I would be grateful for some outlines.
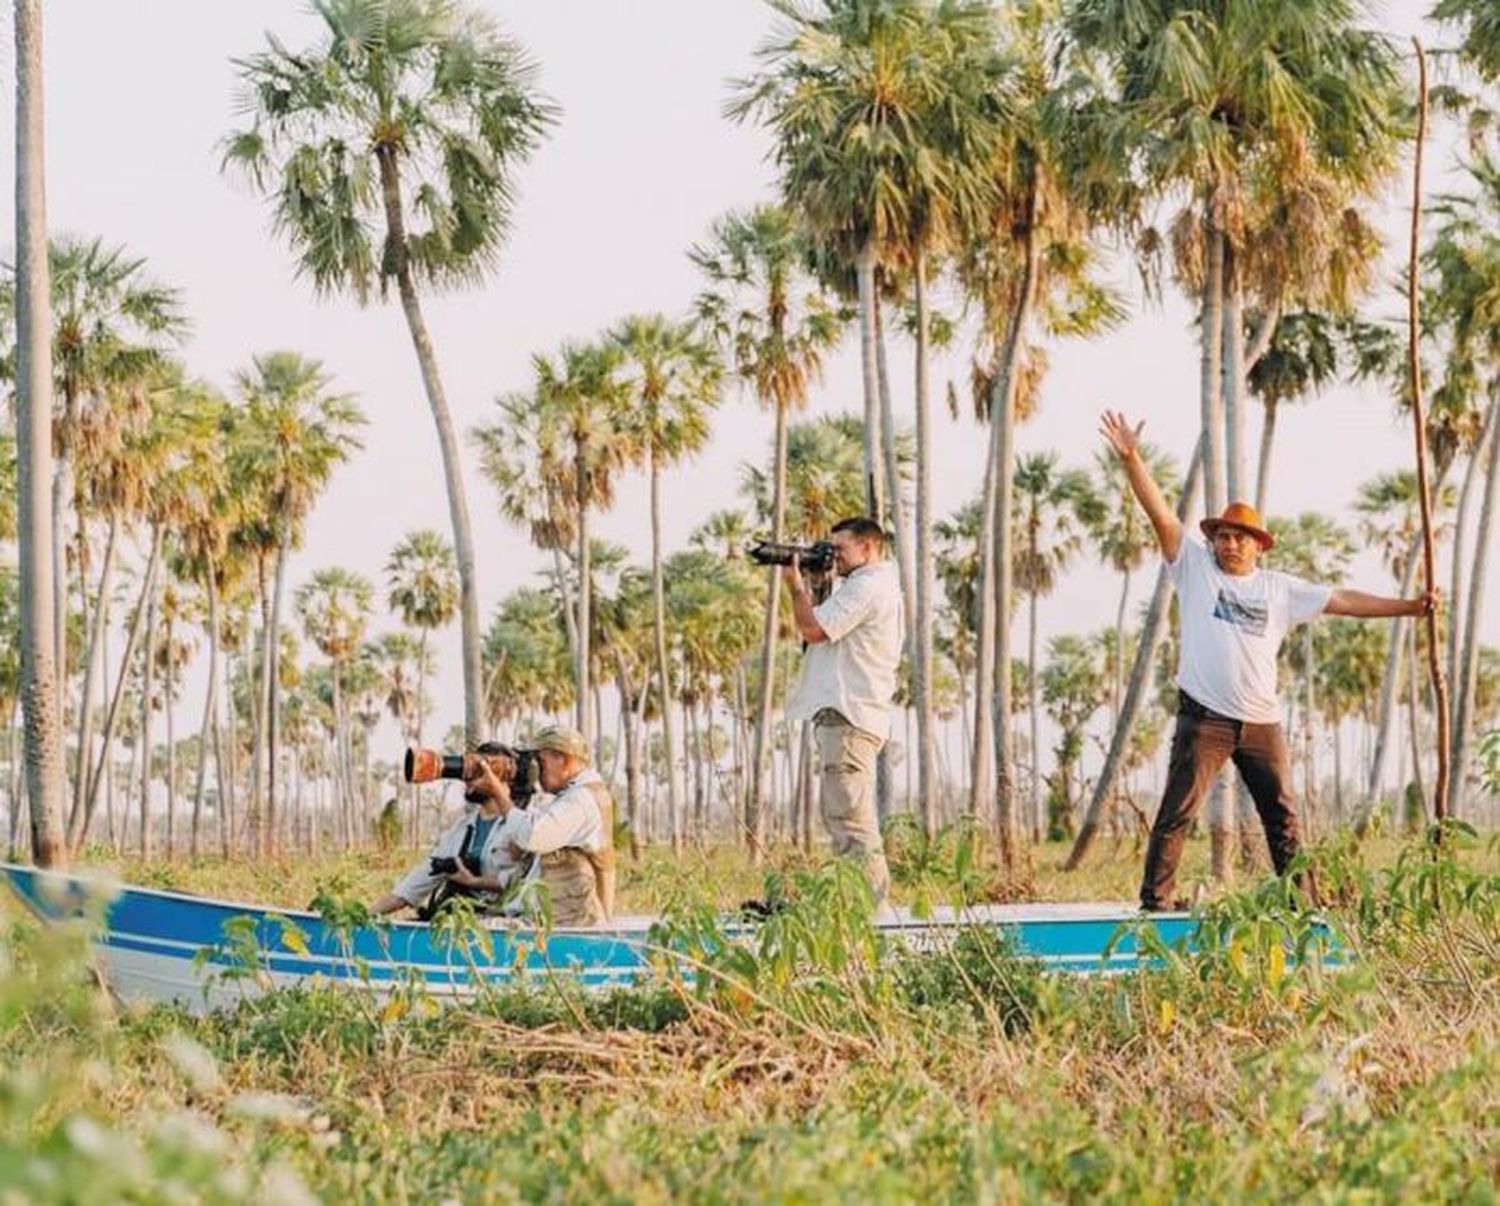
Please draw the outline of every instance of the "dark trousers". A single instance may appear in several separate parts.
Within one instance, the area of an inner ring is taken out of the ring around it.
[[[1283,874],[1299,850],[1298,828],[1291,785],[1292,774],[1288,749],[1280,724],[1255,724],[1215,714],[1182,692],[1172,743],[1166,787],[1149,839],[1141,896],[1142,907],[1151,910],[1170,908],[1177,866],[1193,818],[1227,758],[1231,759],[1252,796],[1266,834],[1275,872]]]

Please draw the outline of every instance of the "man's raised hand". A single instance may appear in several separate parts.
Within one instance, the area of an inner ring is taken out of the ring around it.
[[[1139,448],[1141,434],[1144,427],[1144,420],[1132,427],[1122,413],[1106,410],[1100,416],[1100,431],[1122,460],[1137,452]]]

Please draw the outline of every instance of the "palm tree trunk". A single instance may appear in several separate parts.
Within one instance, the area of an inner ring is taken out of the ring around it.
[[[1464,611],[1463,596],[1464,549],[1474,486],[1485,458],[1485,450],[1500,411],[1500,384],[1491,387],[1491,400],[1485,409],[1483,424],[1467,463],[1458,501],[1452,537],[1454,553],[1452,559],[1450,588],[1447,601],[1447,672],[1449,681],[1457,684],[1460,677],[1459,663]]]
[[[100,652],[107,627],[109,609],[107,603],[113,572],[118,533],[118,517],[112,513],[101,569],[96,605],[83,676],[83,705],[80,709],[78,747],[72,804],[68,826],[68,842],[70,849],[80,849],[83,839],[81,832],[89,775],[93,760],[93,696],[98,675]]]
[[[1274,437],[1279,408],[1275,398],[1268,398],[1264,404],[1264,419],[1261,437],[1256,485],[1255,504],[1257,510],[1264,516],[1267,503],[1269,475]]]
[[[662,552],[661,521],[660,470],[654,438],[649,446],[652,558],[653,634],[659,696],[662,701],[662,737],[668,807],[675,815],[678,805],[675,746],[669,701],[673,698],[666,640],[665,591]]]
[[[266,776],[264,848],[257,853],[274,857],[280,853],[278,824],[279,814],[276,789],[278,760],[280,692],[280,632],[290,540],[290,522],[283,519],[278,547],[269,627],[263,653],[263,711],[266,740]]]
[[[1407,683],[1408,729],[1412,760],[1412,777],[1418,800],[1426,802],[1425,778],[1422,761],[1423,746],[1420,729],[1421,712],[1420,697],[1420,660],[1418,638],[1415,625],[1408,628],[1407,657],[1408,672],[1406,678]]]
[[[892,534],[903,608],[904,640],[909,658],[914,665],[915,601],[911,547],[905,517],[905,506],[902,494],[896,429],[879,294],[879,275],[877,271],[872,282],[871,306],[874,332],[876,383],[879,400],[879,425],[885,473],[884,485],[885,523]],[[893,779],[890,773],[890,744],[885,743],[877,756],[876,781],[877,820],[883,825],[892,812]]]
[[[758,706],[752,754],[751,785],[745,827],[752,863],[758,866],[761,858],[765,819],[769,805],[772,704],[774,699],[775,661],[779,608],[780,581],[773,571],[769,579],[760,662],[761,690]],[[787,404],[778,398],[776,409],[773,503],[773,540],[780,541],[784,538],[788,432]]]
[[[140,789],[141,856],[144,861],[151,858],[151,839],[149,810],[152,773],[151,707],[154,681],[155,624],[159,593],[153,585],[147,598],[147,611],[143,649],[140,734],[139,741],[143,755],[142,759]]]
[[[166,793],[167,801],[166,856],[169,861],[175,859],[176,773],[175,725],[174,720],[175,705],[173,676],[174,662],[171,613],[166,619],[164,647],[166,651],[166,660],[163,679],[163,689],[166,730]]]
[[[209,675],[201,724],[190,835],[190,858],[196,859],[200,852],[200,836],[207,784],[207,766],[211,734],[217,731],[214,723],[217,701],[219,654],[219,610],[217,585],[215,572],[211,567],[205,576],[205,586],[209,608],[208,636],[209,640]],[[225,806],[223,796],[221,775],[218,809],[221,817]]]
[[[1101,827],[1109,809],[1135,724],[1146,696],[1166,622],[1172,591],[1164,563],[1159,570],[1140,636],[1130,679],[1103,766],[1096,781],[1085,818],[1063,867],[1072,871],[1082,864]],[[1189,457],[1189,468],[1176,509],[1179,524],[1184,522],[1193,509],[1203,470],[1203,441],[1200,436],[1198,445]]]
[[[1222,341],[1224,310],[1224,241],[1213,215],[1215,200],[1212,194],[1206,202],[1204,224],[1207,253],[1207,268],[1200,320],[1201,358],[1201,423],[1205,444],[1204,488],[1206,513],[1218,515],[1225,505],[1223,405],[1222,390]]]
[[[1028,712],[1031,770],[1028,789],[1028,802],[1032,843],[1039,844],[1044,840],[1046,827],[1041,791],[1040,700],[1040,691],[1037,661],[1038,647],[1038,594],[1034,586],[1028,594]],[[1032,562],[1035,566],[1035,533],[1033,524],[1032,541]]]
[[[879,377],[875,327],[875,253],[873,244],[867,244],[856,258],[856,273],[864,413],[863,447],[867,508],[868,515],[883,523],[886,516],[885,493],[881,467],[883,427],[879,399]]]
[[[458,444],[430,335],[427,330],[410,268],[396,149],[385,143],[377,148],[388,237],[388,247],[404,312],[421,371],[424,386],[439,439],[460,579],[461,658],[465,699],[465,741],[471,749],[481,743],[483,730],[481,636],[474,543],[463,478]]]
[[[20,815],[23,778],[20,741],[22,720],[16,713],[16,709],[14,705],[10,708],[9,739],[8,824],[7,861],[14,863],[20,860],[20,840],[21,832]]]
[[[1128,568],[1122,572],[1122,586],[1117,611],[1115,631],[1114,676],[1111,705],[1112,719],[1118,725],[1121,700],[1124,692],[1124,660],[1126,644],[1126,621],[1131,580],[1131,573]]]
[[[1482,451],[1486,458],[1484,495],[1477,532],[1473,565],[1470,576],[1467,616],[1459,678],[1455,682],[1456,705],[1451,742],[1451,772],[1448,783],[1447,814],[1457,817],[1465,804],[1467,771],[1472,755],[1474,718],[1480,648],[1480,628],[1483,617],[1484,592],[1495,505],[1500,493],[1500,424],[1492,424],[1488,449],[1476,449],[1476,458]]]
[[[1234,252],[1225,235],[1223,255],[1222,363],[1226,469],[1226,499],[1244,500],[1248,483],[1245,475],[1243,398],[1245,385],[1245,350],[1242,314],[1242,286]]]
[[[45,198],[42,14],[41,0],[17,0],[15,7],[16,95],[16,304],[18,506],[21,686],[33,859],[43,867],[64,866],[68,858],[64,812],[65,769],[56,642],[59,638],[54,607],[54,571],[51,542],[56,521],[49,491],[53,476],[52,433],[53,404],[52,329]]]
[[[590,532],[588,497],[587,440],[580,438],[576,450],[574,470],[575,502],[577,508],[578,624],[578,641],[575,653],[575,724],[589,745],[593,744],[590,677],[592,622],[592,594]]]
[[[894,536],[895,554],[902,593],[904,622],[909,655],[915,627],[915,590],[911,543],[906,522],[905,503],[902,494],[896,427],[884,336],[884,326],[877,284],[872,304],[874,316],[876,369],[880,406],[880,430],[885,471],[885,502],[887,513],[887,527]]]
[[[1374,748],[1371,753],[1364,802],[1355,823],[1355,833],[1362,836],[1376,807],[1384,773],[1391,730],[1396,708],[1396,693],[1400,675],[1399,671],[1408,621],[1405,617],[1398,617],[1391,622],[1377,717]],[[1409,594],[1417,571],[1420,536],[1415,536],[1409,544],[1399,591],[1402,596]]]
[[[79,834],[86,834],[97,806],[97,801],[111,754],[119,713],[136,648],[147,617],[147,601],[153,595],[161,558],[162,534],[159,525],[153,525],[151,547],[143,579],[143,587],[128,630],[119,672],[101,736],[102,748],[90,780],[87,800]]]
[[[418,683],[415,704],[415,722],[414,727],[415,745],[420,748],[423,740],[424,707],[425,697],[426,657],[429,629],[423,625],[419,645],[419,661],[417,669]],[[414,782],[409,785],[410,831],[414,844],[420,844],[420,785]]]
[[[935,710],[933,684],[934,658],[934,561],[932,543],[931,455],[928,340],[927,263],[925,252],[918,248],[914,264],[914,286],[916,317],[915,380],[916,444],[916,622],[913,669],[913,701],[917,714],[917,772],[922,822],[929,836],[935,835],[937,827],[937,785],[935,779]]]
[[[996,631],[995,553],[996,467],[1001,425],[992,419],[990,423],[982,490],[978,544],[979,570],[976,599],[978,606],[975,661],[975,703],[973,737],[969,764],[970,778],[970,813],[981,823],[989,819],[994,801],[993,771],[995,751],[994,713],[995,709]]]

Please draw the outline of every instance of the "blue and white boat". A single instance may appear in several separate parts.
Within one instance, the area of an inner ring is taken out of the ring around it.
[[[653,962],[675,957],[652,943],[653,917],[616,917],[605,927],[553,928],[542,934],[526,923],[486,918],[481,929],[398,921],[382,925],[339,927],[317,913],[219,900],[178,892],[114,884],[91,876],[55,873],[0,863],[0,871],[27,906],[45,921],[91,918],[100,971],[117,995],[126,1001],[171,1002],[195,1011],[217,1009],[273,988],[321,981],[362,985],[382,995],[415,986],[438,998],[465,998],[481,987],[565,975],[592,989],[628,985],[653,976]],[[1198,924],[1189,913],[1163,913],[1144,918],[1127,905],[1043,903],[945,908],[919,919],[902,910],[876,923],[882,933],[920,947],[935,944],[959,926],[987,926],[1003,931],[1016,953],[1056,970],[1083,973],[1131,971],[1149,957],[1141,949],[1142,926],[1168,945],[1189,946]],[[723,927],[727,936],[748,935],[753,927],[736,921]]]

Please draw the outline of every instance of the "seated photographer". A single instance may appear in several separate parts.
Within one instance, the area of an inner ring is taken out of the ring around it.
[[[383,915],[414,907],[427,918],[445,901],[455,895],[472,896],[482,911],[498,904],[502,895],[522,877],[531,859],[514,848],[526,812],[513,804],[511,785],[516,763],[514,752],[506,745],[490,742],[480,745],[474,757],[465,760],[464,799],[472,806],[437,840],[428,857],[413,867],[394,889],[372,905],[372,913]]]
[[[508,819],[514,818],[516,851],[537,856],[527,882],[539,882],[545,887],[553,924],[564,926],[595,925],[613,913],[615,884],[612,799],[599,774],[591,768],[589,746],[581,734],[569,728],[551,727],[539,734],[534,743],[539,763],[541,790],[553,793],[549,801],[526,812],[510,811]]]

